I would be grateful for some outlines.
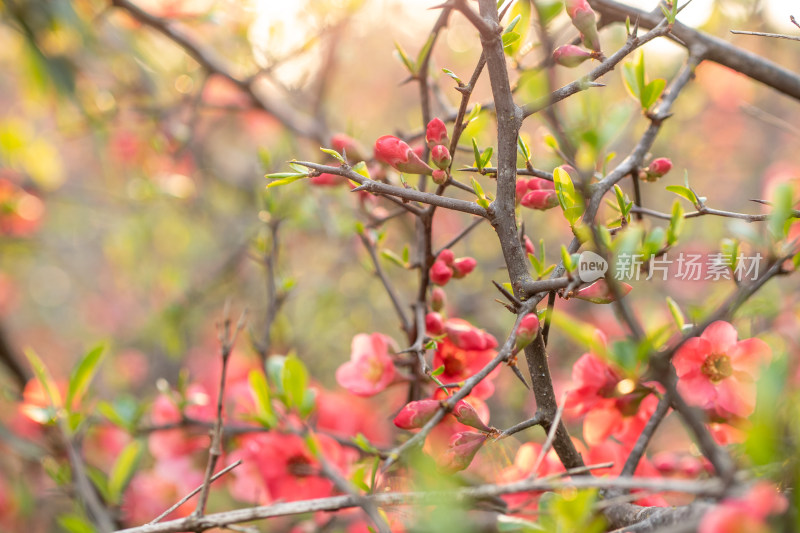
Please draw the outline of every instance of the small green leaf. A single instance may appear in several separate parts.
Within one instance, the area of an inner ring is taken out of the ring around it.
[[[684,198],[697,207],[698,199],[694,192],[689,188],[684,186],[676,185],[671,185],[666,187],[666,190],[674,193]]]
[[[141,441],[137,440],[127,445],[119,455],[111,470],[109,475],[108,488],[109,494],[112,499],[112,503],[119,503],[126,488],[135,473],[143,453],[144,448]]]
[[[280,355],[272,355],[267,358],[265,366],[265,373],[267,377],[275,386],[280,394],[284,394],[282,379],[283,370],[286,360],[286,356]]]
[[[333,157],[343,164],[346,164],[346,161],[343,156],[336,151],[336,150],[320,147],[320,150],[325,153]]]
[[[406,267],[407,262],[405,261],[391,250],[385,250],[380,251],[381,256],[398,266],[402,268]]]
[[[302,361],[295,355],[290,355],[286,357],[281,373],[281,381],[287,406],[291,408],[301,406],[303,402],[308,382],[308,373],[306,368]]]
[[[512,33],[507,33],[502,36],[502,40],[504,48],[508,47],[521,38],[520,34],[514,32],[510,32]]]
[[[739,252],[740,249],[738,240],[729,238],[723,238],[720,244],[722,258],[726,265],[733,271],[735,271],[738,260]]]
[[[552,324],[571,338],[580,344],[588,348],[594,353],[601,357],[605,357],[607,353],[604,340],[595,326],[579,320],[573,316],[560,311],[556,307],[551,316]]]
[[[453,79],[458,85],[460,87],[464,85],[463,81],[452,71],[450,69],[444,68],[441,70],[447,75]]]
[[[265,373],[260,370],[251,370],[248,375],[248,379],[251,394],[256,405],[257,415],[257,419],[266,427],[273,427],[278,423],[272,406],[269,389]]]
[[[506,28],[503,33],[503,34],[507,34],[513,31],[516,26],[519,22],[521,18],[521,14],[517,14],[512,20]]]
[[[74,367],[69,381],[66,401],[65,406],[68,410],[72,409],[75,402],[80,403],[98,369],[98,367],[103,358],[104,346],[98,345],[85,354],[78,364]]]
[[[408,70],[412,75],[416,73],[415,67],[413,63],[409,58],[399,43],[395,42],[396,53]]]
[[[493,153],[493,149],[492,147],[488,147],[483,153],[481,156],[480,167],[481,169],[487,167],[490,162],[491,157]]]
[[[521,154],[526,162],[530,161],[531,153],[530,155],[530,150],[528,146],[522,138],[521,136],[518,136],[518,149]]]
[[[480,170],[484,169],[481,165],[481,152],[474,137],[472,139],[472,143],[475,162],[475,166]]]
[[[472,184],[473,190],[478,198],[483,199],[485,199],[485,195],[481,185],[480,184],[473,176],[472,180]]]
[[[267,184],[267,188],[270,188],[284,185],[289,184],[301,179],[308,177],[307,173],[302,174],[300,173],[281,173],[280,175],[288,176],[281,179],[278,179]],[[278,175],[272,175],[268,175],[267,177],[278,177]]]
[[[667,297],[666,300],[671,314],[677,326],[679,331],[683,330],[685,323],[685,318],[680,308],[677,303],[671,297]]]
[[[562,263],[563,263],[565,268],[568,272],[571,272],[576,268],[572,261],[572,257],[567,250],[566,246],[562,245],[560,250]]]
[[[660,78],[654,80],[646,85],[642,94],[642,98],[641,102],[643,109],[649,109],[658,99],[662,93],[666,85],[666,80]]]
[[[402,254],[402,259],[405,264],[408,264],[410,257],[410,249],[408,244],[406,244],[403,249]]]
[[[667,232],[667,244],[672,247],[677,241],[681,233],[685,223],[684,214],[684,210],[679,200],[675,200],[673,204],[670,221]]]
[[[431,376],[435,377],[440,375],[444,373],[445,369],[444,365],[441,365],[431,372]]]
[[[768,223],[768,228],[773,238],[780,240],[786,238],[793,216],[793,186],[787,183],[783,183],[776,188],[772,200],[772,210],[769,216]]]
[[[377,448],[370,443],[366,436],[361,433],[359,433],[353,438],[353,442],[363,451],[370,454],[378,452]]]
[[[424,60],[428,55],[434,42],[436,37],[436,33],[431,33],[428,39],[425,44],[420,50],[417,56],[416,64],[420,69]]]
[[[482,109],[480,103],[476,103],[473,107],[470,113],[467,117],[465,121],[467,124],[478,118],[479,115]]]

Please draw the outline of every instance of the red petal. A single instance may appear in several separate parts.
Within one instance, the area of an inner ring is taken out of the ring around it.
[[[711,345],[711,349],[712,353],[725,354],[737,343],[738,335],[737,331],[730,323],[723,321],[716,321],[708,326],[702,334],[701,337],[708,340]]]

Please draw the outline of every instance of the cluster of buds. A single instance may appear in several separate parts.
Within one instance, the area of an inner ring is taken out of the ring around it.
[[[595,14],[591,7],[586,0],[565,0],[565,5],[567,13],[571,19],[574,26],[578,29],[581,34],[584,45],[597,52],[601,51],[600,43]]]
[[[658,158],[652,161],[648,167],[640,171],[639,178],[648,182],[654,182],[669,172],[672,167],[672,163],[670,159],[661,157],[663,158]]]
[[[477,264],[475,258],[467,257],[456,258],[450,249],[443,249],[429,270],[429,276],[432,282],[437,285],[443,286],[452,278],[460,279],[473,271]]]
[[[530,179],[518,179],[516,185],[516,196],[517,200],[522,206],[539,210],[546,210],[554,207],[558,205],[558,199],[553,182],[539,178],[532,178]]]
[[[426,141],[431,150],[431,160],[438,169],[433,171],[432,177],[434,182],[440,185],[446,183],[448,176],[447,170],[448,170],[452,161],[452,157],[447,146],[449,143],[449,139],[446,126],[442,120],[438,118],[434,118],[427,124],[426,133]]]

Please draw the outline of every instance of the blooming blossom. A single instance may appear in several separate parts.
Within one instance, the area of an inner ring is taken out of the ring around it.
[[[708,326],[700,337],[689,338],[674,355],[673,362],[679,379],[678,390],[689,403],[714,412],[722,418],[731,416],[744,417],[750,416],[755,408],[756,388],[755,378],[759,368],[771,359],[771,350],[765,342],[756,338],[737,341],[738,335],[734,327],[728,322],[718,321]]]
[[[448,384],[461,382],[478,372],[495,357],[497,342],[493,336],[462,319],[452,318],[445,322],[446,337],[439,342],[434,357],[434,367],[444,366],[444,372],[438,377],[443,383]],[[482,399],[488,398],[494,390],[490,374],[487,378],[481,381],[473,390],[471,394]]]
[[[771,515],[780,514],[786,511],[788,507],[788,503],[785,497],[781,494],[768,482],[758,482],[742,497],[725,499],[721,504],[705,514],[699,525],[698,533],[767,533],[772,530],[767,523],[767,518]]]
[[[336,380],[342,387],[359,396],[371,396],[384,390],[392,381],[395,375],[395,369],[393,361],[387,350],[394,343],[390,338],[379,333],[373,333],[372,335],[358,334],[353,339],[351,349],[351,360],[338,368],[336,372]]]

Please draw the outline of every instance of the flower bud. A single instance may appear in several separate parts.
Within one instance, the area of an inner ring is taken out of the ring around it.
[[[446,171],[441,169],[435,169],[432,174],[432,178],[434,182],[438,185],[442,185],[446,183],[448,178]]]
[[[444,455],[439,467],[444,471],[453,473],[467,468],[478,451],[489,437],[485,434],[474,432],[462,432],[454,434],[451,439],[449,448]]]
[[[497,341],[492,335],[480,329],[475,327],[467,321],[459,319],[450,319],[445,322],[445,331],[452,342],[459,348],[463,350],[473,350],[478,351],[490,349],[497,346]]]
[[[377,159],[391,166],[400,172],[414,174],[423,174],[430,175],[433,171],[405,142],[391,135],[387,135],[379,138],[375,144],[375,155]]]
[[[437,312],[431,312],[426,315],[425,320],[426,330],[430,335],[437,336],[444,334],[445,330],[444,323],[442,316]]]
[[[670,159],[666,158],[659,158],[652,161],[649,166],[645,171],[644,177],[645,181],[655,181],[670,171],[672,167],[672,163]]]
[[[534,254],[535,253],[535,249],[533,244],[529,237],[526,234],[524,237],[524,242],[526,253],[530,254]]]
[[[566,0],[566,9],[568,14],[572,20],[573,24],[582,34],[584,45],[596,51],[600,52],[600,45],[599,36],[597,28],[595,14],[591,7],[585,0]]]
[[[539,210],[547,210],[558,205],[558,197],[556,192],[552,190],[533,190],[524,195],[521,201],[521,206]]]
[[[395,418],[394,421],[395,426],[402,429],[415,429],[423,427],[435,414],[441,406],[439,400],[427,399],[425,400],[413,401],[404,406]]]
[[[598,304],[606,304],[614,302],[616,300],[608,284],[605,279],[599,279],[594,283],[577,291],[573,297]],[[617,282],[620,294],[623,297],[632,290],[632,286],[626,283],[621,282]]]
[[[445,170],[449,167],[452,160],[451,155],[447,147],[442,145],[436,145],[431,148],[431,156],[434,163],[439,169]]]
[[[529,180],[524,178],[518,178],[516,182],[516,203],[519,204],[523,196],[528,192]]]
[[[434,311],[439,312],[443,310],[446,304],[446,295],[444,291],[441,287],[436,287],[432,289],[431,300],[431,306]]]
[[[443,261],[447,266],[452,266],[455,258],[454,253],[449,249],[443,249],[439,254],[436,259]]]
[[[462,278],[473,271],[477,265],[477,261],[473,258],[469,257],[463,257],[455,260],[452,266],[454,273],[453,272],[454,277],[458,279]]]
[[[440,259],[434,262],[429,271],[429,275],[431,282],[437,285],[444,286],[450,279],[453,275],[453,270],[443,261]]]
[[[484,432],[492,431],[480,418],[474,407],[464,400],[460,400],[455,406],[452,411],[452,413],[457,420],[462,424],[469,426]]]
[[[449,140],[446,125],[440,118],[434,118],[427,124],[426,133],[426,139],[428,146],[432,148],[438,145],[449,145]]]
[[[340,133],[338,133],[331,136],[331,147],[342,155],[346,155],[346,158],[351,161],[362,161],[366,159],[366,151],[360,143],[347,135]]]
[[[518,349],[524,348],[534,340],[538,334],[539,330],[539,321],[536,313],[530,313],[522,319],[517,329],[517,334],[516,345]]]
[[[528,181],[528,190],[555,190],[554,182],[552,181],[540,178],[533,178]]]
[[[585,61],[593,57],[592,53],[577,46],[573,45],[564,45],[557,48],[553,53],[553,60],[560,65],[571,68],[577,67]]]

